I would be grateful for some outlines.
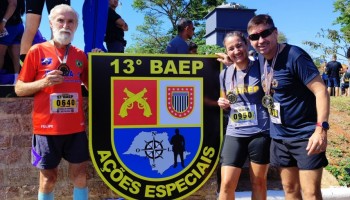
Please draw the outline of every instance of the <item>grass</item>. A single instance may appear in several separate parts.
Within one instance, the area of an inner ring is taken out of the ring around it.
[[[331,97],[331,106],[332,108],[338,110],[336,111],[344,112],[348,115],[350,115],[350,97]]]
[[[350,187],[350,151],[349,136],[345,135],[329,135],[329,141],[327,151],[327,156],[330,163],[326,168],[338,181],[340,185]],[[345,130],[346,134],[350,134],[349,130],[350,122],[349,117],[343,117],[346,116],[350,116],[350,97],[331,97],[331,113],[335,110],[342,113],[341,116],[338,116],[341,123],[337,124],[344,130]]]

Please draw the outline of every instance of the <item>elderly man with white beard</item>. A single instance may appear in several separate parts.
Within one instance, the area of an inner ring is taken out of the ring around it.
[[[81,88],[81,82],[87,87],[88,77],[87,73],[88,66],[86,54],[81,50],[70,44],[78,25],[78,14],[70,5],[61,4],[52,9],[49,16],[49,20],[53,35],[52,40],[39,44],[35,45],[29,50],[16,84],[15,91],[18,96],[34,96],[34,104],[32,117],[33,121],[33,133],[31,154],[33,166],[37,167],[40,171],[38,198],[40,200],[49,200],[54,199],[54,187],[57,180],[58,171],[57,168],[62,158],[69,162],[69,176],[74,186],[73,195],[73,199],[78,200],[88,199],[88,193],[86,175],[87,162],[89,157],[87,136],[85,130],[82,93]]]

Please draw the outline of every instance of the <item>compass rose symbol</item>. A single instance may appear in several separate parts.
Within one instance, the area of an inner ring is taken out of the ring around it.
[[[160,141],[156,140],[154,134],[153,135],[153,139],[150,141],[145,141],[145,145],[144,149],[140,149],[145,152],[146,157],[151,158],[153,162],[152,167],[156,167],[155,160],[159,158],[163,158],[162,155],[164,150],[168,150],[167,149],[163,147],[163,140]]]

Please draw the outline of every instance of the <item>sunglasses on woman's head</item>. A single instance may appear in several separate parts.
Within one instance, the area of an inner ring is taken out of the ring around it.
[[[272,33],[276,28],[277,27],[272,27],[270,28],[265,30],[259,33],[252,34],[248,36],[249,39],[253,41],[259,40],[260,37],[265,38],[272,34]]]

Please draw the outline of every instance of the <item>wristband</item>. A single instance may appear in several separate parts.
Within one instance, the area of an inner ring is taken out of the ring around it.
[[[3,22],[7,23],[7,19],[5,18],[3,18],[2,21]]]
[[[321,127],[323,128],[321,129],[328,130],[329,130],[330,127],[328,122],[326,121],[322,122],[318,122],[317,121],[316,126]]]

